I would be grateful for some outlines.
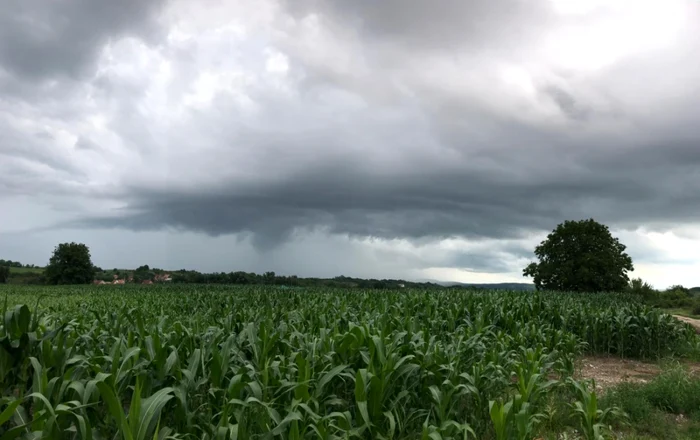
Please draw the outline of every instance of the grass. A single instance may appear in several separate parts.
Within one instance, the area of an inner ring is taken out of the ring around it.
[[[624,416],[616,418],[611,424],[610,437],[618,439],[651,440],[700,440],[700,376],[690,370],[688,366],[679,362],[663,360],[660,364],[663,372],[645,383],[635,382],[625,382],[603,392],[598,401],[600,410],[611,408],[624,412]],[[580,438],[580,433],[571,427],[571,413],[567,410],[577,398],[571,389],[561,388],[550,394],[543,424],[542,438],[549,440],[561,439],[564,434],[570,439]]]
[[[679,363],[664,369],[661,374],[647,383],[623,383],[606,393],[601,402],[603,406],[617,406],[624,410],[628,417],[628,426],[619,425],[617,429],[624,429],[631,433],[656,439],[700,439],[700,376],[691,373],[687,367]]]

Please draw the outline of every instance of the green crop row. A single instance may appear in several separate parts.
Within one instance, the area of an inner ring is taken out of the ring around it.
[[[586,438],[598,438],[613,412],[597,409],[595,393],[572,379],[575,357],[584,351],[609,353],[629,357],[656,357],[696,348],[697,338],[690,327],[624,296],[527,293],[521,292],[297,290],[255,287],[197,286],[166,286],[13,287],[0,289],[6,297],[0,334],[0,438],[89,439],[351,439],[463,439],[468,438],[533,439],[544,418],[548,392],[567,386],[579,399],[571,405],[572,418]]]

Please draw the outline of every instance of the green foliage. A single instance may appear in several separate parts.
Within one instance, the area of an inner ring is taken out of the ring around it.
[[[569,379],[570,384],[574,387],[577,395],[577,400],[572,403],[573,415],[579,424],[580,430],[586,440],[603,440],[610,431],[611,423],[623,418],[624,414],[621,409],[613,405],[603,409],[599,406],[594,382],[591,390],[588,389],[584,383]]]
[[[69,284],[88,284],[93,281],[95,273],[95,269],[91,261],[90,252],[87,245],[72,242],[59,244],[55,249],[46,268],[45,273],[47,283],[56,285]]]
[[[681,285],[674,285],[665,290],[668,292],[681,292],[686,294],[687,295],[691,295],[691,290]]]
[[[19,262],[8,260],[0,259],[0,266],[3,266],[16,268],[20,268],[25,267]],[[29,265],[26,266],[29,267]]]
[[[692,311],[691,309],[692,314],[696,316],[700,315],[700,300],[693,305]]]
[[[658,292],[649,283],[645,282],[640,278],[635,278],[630,281],[627,291],[629,293],[640,297],[644,299],[651,299],[658,295]]]
[[[620,292],[628,287],[629,279],[626,271],[633,271],[632,259],[623,251],[627,248],[611,235],[607,226],[601,224],[592,219],[577,221],[565,221],[549,234],[547,238],[536,247],[535,253],[540,263],[530,263],[523,271],[523,275],[533,277],[537,290],[550,290],[584,292]]]
[[[700,305],[700,298],[694,296],[682,290],[675,289],[671,290],[666,290],[661,292],[657,292],[652,296],[645,298],[645,302],[656,307],[670,309],[674,309],[678,308],[682,309],[691,310],[698,308]]]
[[[4,284],[8,282],[10,275],[10,267],[8,266],[0,266],[0,283]]]
[[[640,391],[653,407],[675,414],[690,414],[694,412],[700,411],[700,378],[691,376],[687,370],[678,364],[676,367],[668,369],[652,381],[642,387]]]
[[[697,341],[687,326],[624,295],[530,292],[405,289],[401,291],[310,289],[289,290],[271,286],[228,287],[199,285],[133,286],[0,287],[0,292],[10,293],[0,329],[3,347],[22,348],[7,361],[5,374],[0,375],[0,418],[8,419],[0,428],[0,438],[18,433],[24,438],[220,439],[433,439],[498,438],[531,439],[541,435],[548,418],[549,394],[570,386],[574,359],[583,351],[651,358],[681,351]],[[604,408],[591,407],[590,394],[575,396],[574,407],[565,406],[567,427],[589,427],[608,423]],[[586,412],[577,418],[577,400]],[[22,304],[38,304],[32,310]]]
[[[17,305],[8,309],[6,297],[1,313],[2,323],[0,327],[0,379],[0,394],[9,395],[24,382],[29,382],[30,378],[29,367],[29,358],[37,343],[36,331],[38,323],[35,315],[33,320],[29,308],[25,305]]]

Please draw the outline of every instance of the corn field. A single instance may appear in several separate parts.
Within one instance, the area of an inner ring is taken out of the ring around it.
[[[581,397],[571,404],[571,422],[589,438],[599,438],[606,413],[596,408],[595,392],[573,379],[575,357],[584,352],[605,353],[626,357],[653,358],[697,348],[697,338],[690,327],[621,295],[554,294],[496,291],[490,292],[401,290],[396,292],[180,285],[170,286],[2,287],[0,296],[4,302],[0,332],[0,439],[362,439],[533,439],[542,432],[549,393],[566,386]]]

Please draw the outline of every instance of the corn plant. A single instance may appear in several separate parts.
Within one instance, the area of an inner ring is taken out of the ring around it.
[[[624,419],[624,415],[620,409],[616,406],[600,409],[598,406],[597,394],[595,390],[595,382],[593,382],[590,392],[586,387],[585,383],[573,380],[569,378],[568,382],[574,388],[577,398],[577,400],[571,404],[573,412],[572,415],[574,419],[578,420],[578,425],[584,437],[588,440],[603,440],[609,432],[609,425],[612,421]]]
[[[620,295],[493,291],[469,292],[458,290],[403,290],[399,292],[329,289],[280,290],[272,286],[241,287],[188,285],[128,286],[0,286],[5,297],[0,325],[0,440],[11,439],[241,439],[449,439],[485,438],[532,439],[539,435],[551,392],[569,383],[576,357],[584,352],[598,352],[646,359],[698,348],[698,338],[683,324]],[[598,438],[618,413],[598,408],[595,393],[580,390],[569,414],[588,438]]]

